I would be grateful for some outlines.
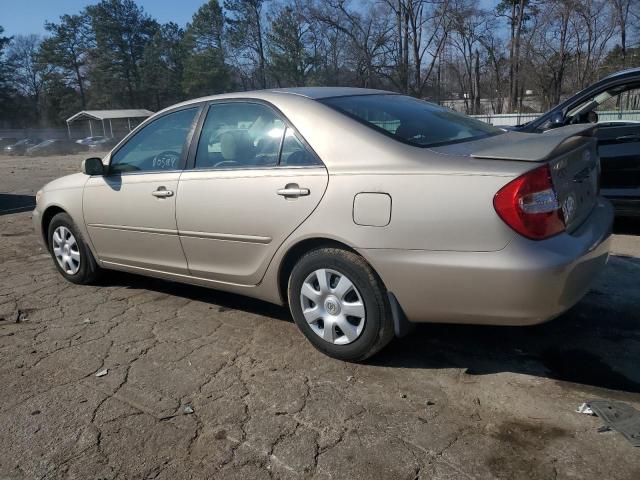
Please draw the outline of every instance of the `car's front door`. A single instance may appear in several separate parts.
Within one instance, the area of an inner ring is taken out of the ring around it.
[[[568,112],[568,120],[574,122],[588,122],[597,123],[598,150],[601,162],[601,188],[604,195],[613,200],[620,214],[632,203],[637,203],[640,196],[640,85],[636,82],[629,84],[618,85],[594,92],[588,99],[581,102]]]
[[[293,128],[271,106],[260,103],[234,102],[213,103],[208,110],[191,162],[193,168],[185,170],[180,179],[177,200],[177,218],[179,234],[188,262],[189,271],[194,276],[224,282],[251,285],[259,282],[276,250],[283,242],[312,212],[320,200],[327,186],[328,176],[325,168]]]
[[[190,140],[201,107],[196,106],[167,113],[147,124],[111,155],[107,174],[103,176],[92,176],[85,186],[83,200],[84,219],[92,242],[101,261],[110,264],[183,274],[187,273],[187,264],[178,236],[175,216],[179,177],[185,164]]]
[[[627,121],[613,122],[600,122],[598,128],[599,152],[602,164],[602,169],[601,185],[604,190],[621,189],[640,189],[640,111],[638,114],[639,120],[632,122]]]
[[[602,171],[601,176],[601,185],[602,193],[614,203],[618,215],[637,215],[640,210],[640,86],[636,85],[635,88],[626,88],[622,91],[614,94],[603,102],[595,109],[598,125],[597,135],[598,139],[598,149],[601,160]]]

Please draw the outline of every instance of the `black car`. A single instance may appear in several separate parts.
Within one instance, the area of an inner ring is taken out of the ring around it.
[[[524,125],[514,128],[518,131],[540,133],[556,127],[572,124],[587,123],[597,124],[596,132],[601,160],[601,187],[603,195],[611,200],[615,207],[617,216],[640,216],[640,68],[634,68],[610,75],[595,83],[571,97],[540,117]]]
[[[80,151],[86,150],[86,147],[77,144],[71,141],[63,139],[49,139],[27,149],[26,154],[30,156],[58,155],[76,153]]]
[[[18,138],[10,137],[0,137],[0,148],[4,148],[6,146],[15,144],[19,139]]]
[[[25,138],[11,145],[4,146],[3,152],[8,155],[23,155],[26,153],[27,149],[38,144],[42,142],[42,139],[36,138]]]

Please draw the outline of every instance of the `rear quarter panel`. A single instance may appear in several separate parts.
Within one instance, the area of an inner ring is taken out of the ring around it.
[[[414,174],[404,175],[380,174],[338,174],[330,176],[329,184],[324,199],[316,210],[296,233],[303,236],[332,234],[353,247],[366,249],[379,248],[472,251],[495,251],[504,248],[513,236],[513,231],[502,222],[493,209],[493,195],[509,180],[502,177],[479,175]],[[362,192],[387,193],[391,198],[391,218],[388,225],[379,227],[358,225],[354,222],[353,213],[354,196]]]
[[[498,190],[512,179],[535,166],[524,162],[474,159],[464,154],[448,154],[404,144],[386,136],[316,101],[291,95],[274,93],[270,99],[289,118],[326,165],[329,172],[329,183],[325,196],[316,210],[295,233],[289,241],[310,236],[330,236],[356,248],[384,248],[473,251],[493,251],[502,249],[514,235],[513,231],[502,222],[493,209],[493,197]],[[358,226],[353,219],[354,196],[363,192],[387,193],[392,198],[391,220],[385,227]]]

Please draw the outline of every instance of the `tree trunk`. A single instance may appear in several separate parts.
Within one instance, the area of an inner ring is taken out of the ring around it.
[[[266,89],[267,83],[266,84],[265,59],[262,30],[260,12],[257,8],[254,8],[255,25],[257,38],[255,39],[257,40],[259,68],[259,78],[260,84],[262,89]]]
[[[511,112],[513,112],[513,107],[518,105],[518,93],[520,89],[519,81],[520,59],[520,45],[524,20],[524,11],[526,0],[520,0],[517,5],[517,12],[516,9],[516,3],[513,4],[512,14],[515,18],[515,22],[512,22],[512,44],[511,46],[513,54],[511,59],[510,76],[511,91],[510,108]]]
[[[81,74],[78,65],[75,65],[74,67],[76,75],[76,79],[78,84],[81,100],[82,108],[84,111],[86,108],[86,100],[84,88]]]
[[[514,80],[514,75],[515,67],[514,69],[515,57],[515,26],[516,20],[515,16],[516,6],[513,1],[511,11],[511,19],[510,26],[511,30],[510,35],[509,67],[509,112],[513,112],[514,103],[513,102]]]
[[[475,74],[476,92],[474,112],[476,114],[481,114],[481,107],[480,84],[480,69],[479,52],[476,48],[475,61]]]
[[[626,22],[622,19],[620,24],[621,34],[621,44],[622,64],[623,68],[626,68]]]
[[[403,82],[402,86],[404,90],[404,93],[409,94],[409,10],[407,6],[405,6],[404,11],[403,36],[404,40],[403,42],[404,46],[402,65],[403,63]]]

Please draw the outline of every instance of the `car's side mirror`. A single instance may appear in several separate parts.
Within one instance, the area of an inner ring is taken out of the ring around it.
[[[101,159],[96,157],[92,157],[87,159],[82,162],[82,172],[87,175],[93,176],[100,175],[104,175],[105,171],[105,168],[103,164]]]
[[[564,116],[562,112],[558,111],[559,112],[555,112],[551,115],[550,122],[550,128],[555,128],[560,127],[564,125]]]

